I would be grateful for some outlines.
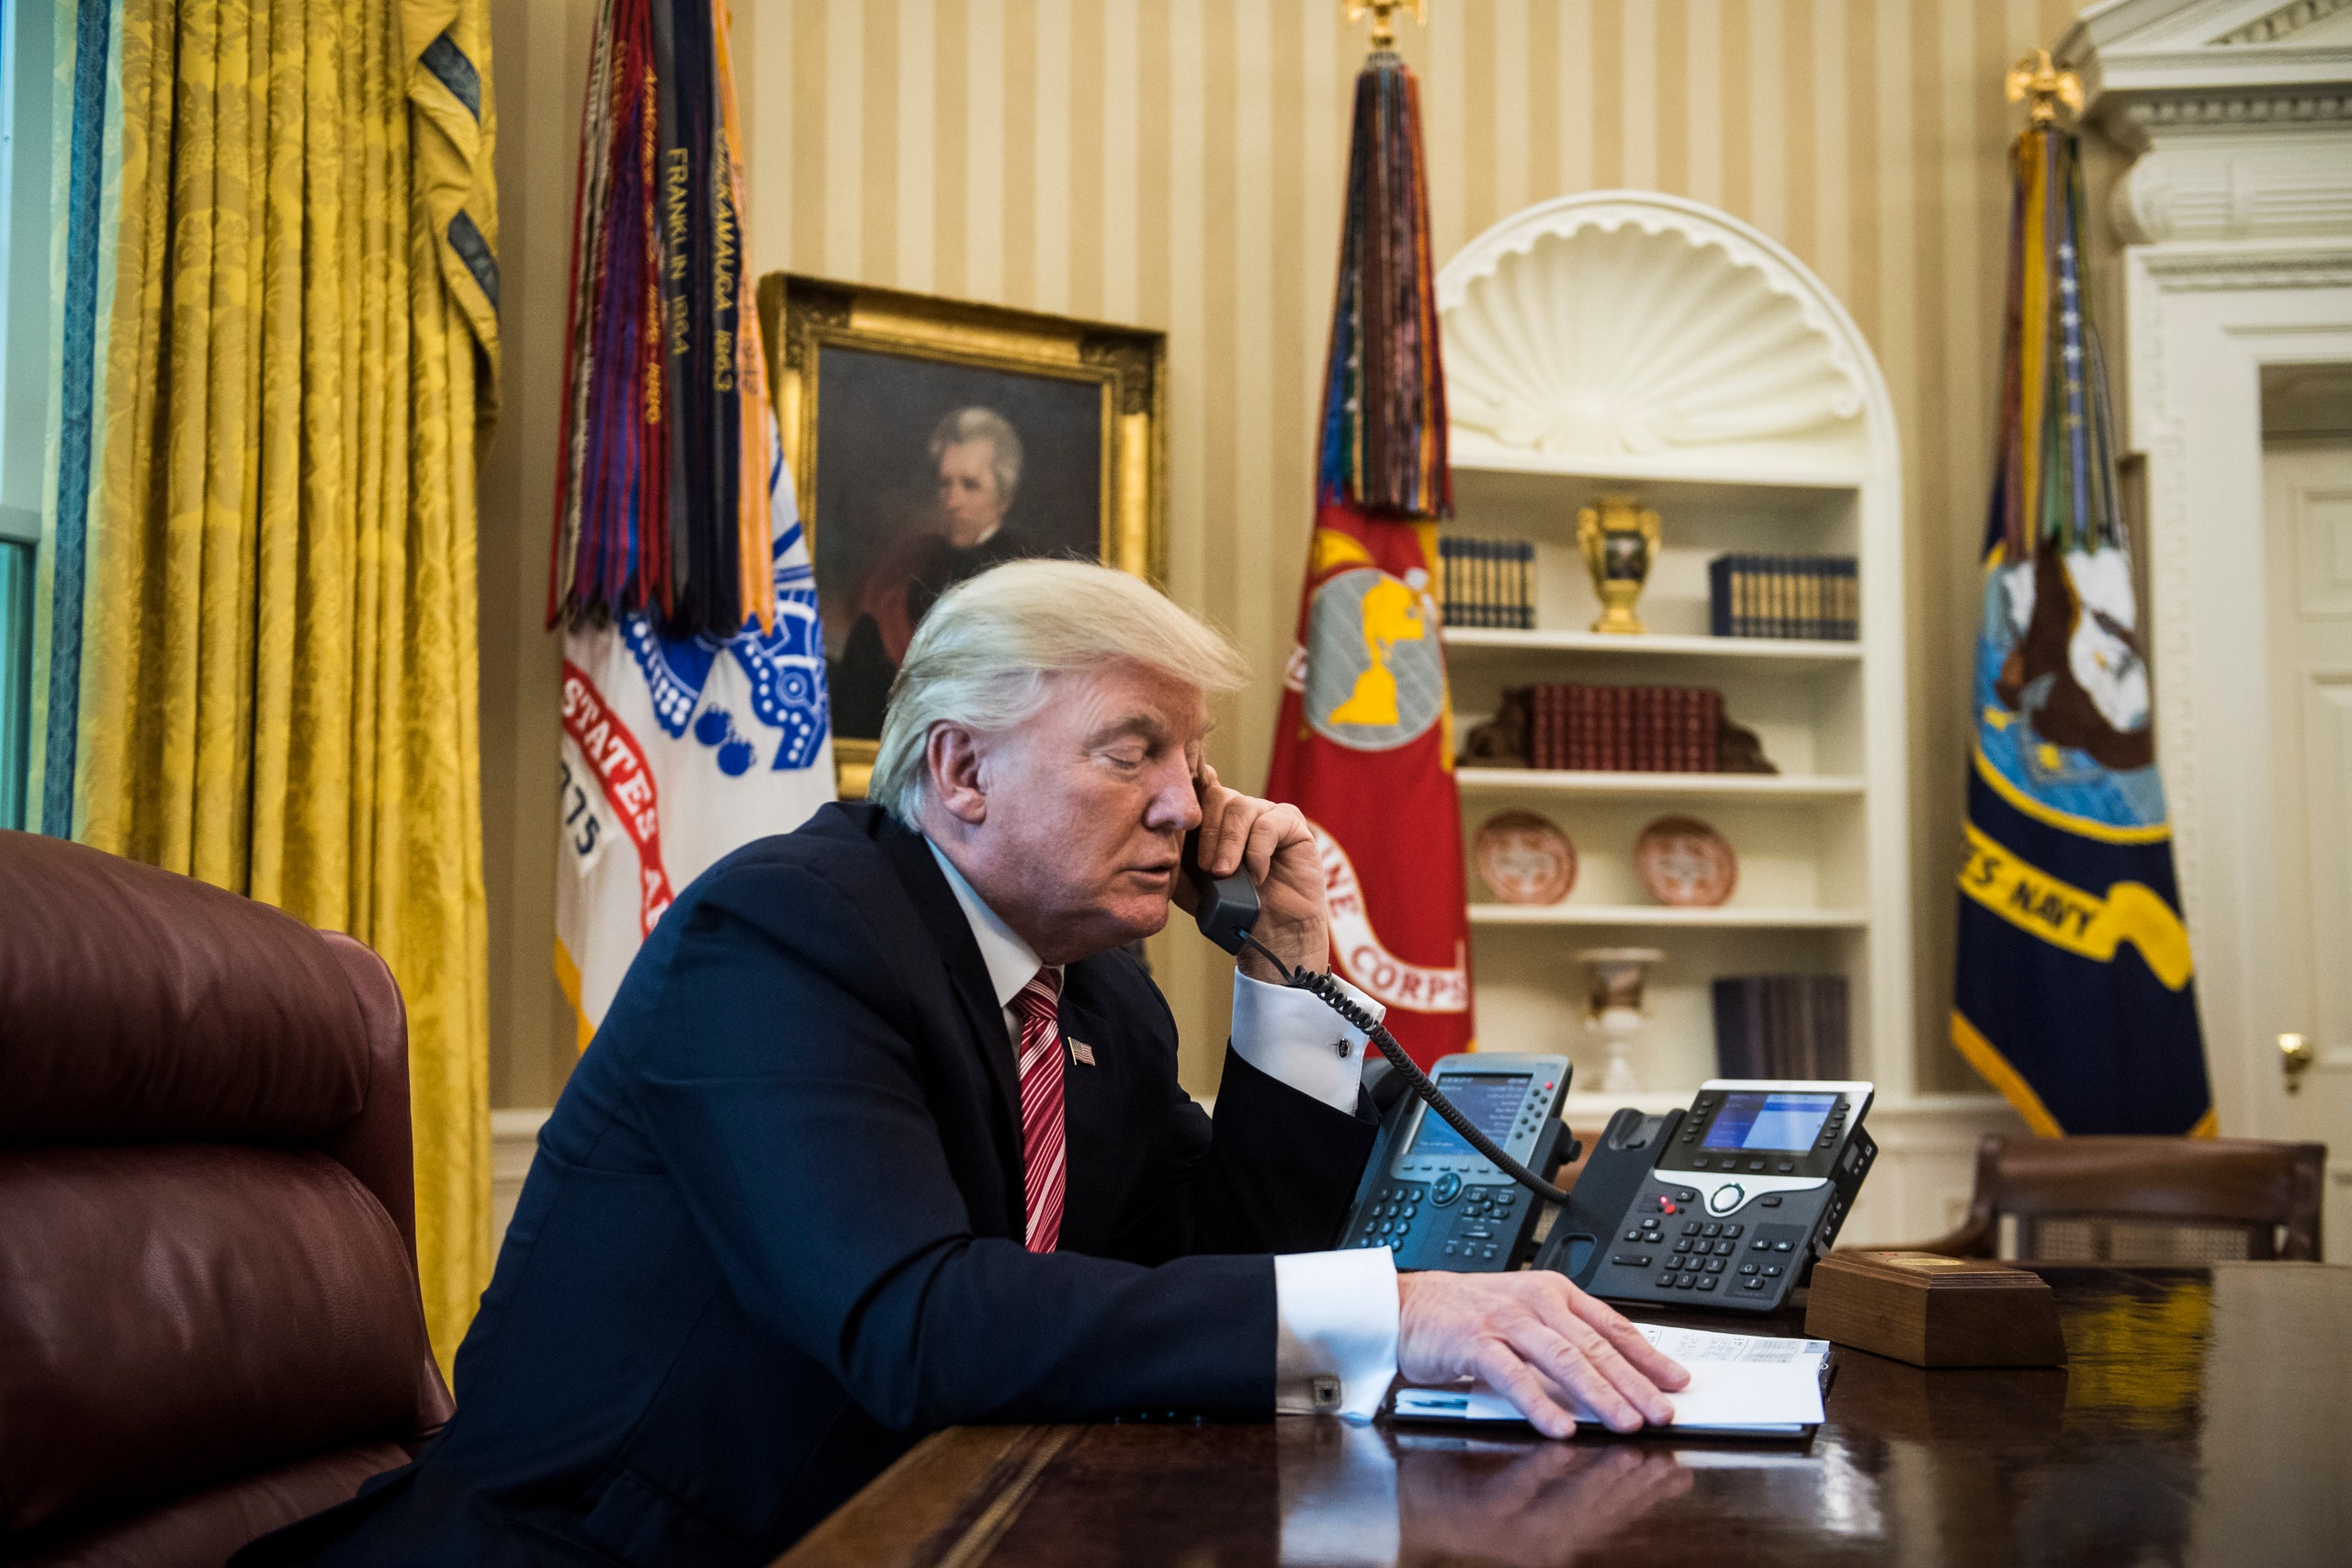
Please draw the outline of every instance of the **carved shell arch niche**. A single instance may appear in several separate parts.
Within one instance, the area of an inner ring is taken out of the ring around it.
[[[1777,243],[1726,213],[1662,194],[1613,191],[1565,197],[1520,210],[1475,239],[1442,270],[1438,291],[1454,463],[1466,466],[1611,468],[1690,475],[1834,474],[1859,479],[1896,446],[1892,413],[1878,367],[1849,315],[1821,281]]]

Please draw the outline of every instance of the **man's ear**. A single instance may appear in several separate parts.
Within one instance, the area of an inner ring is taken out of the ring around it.
[[[979,739],[968,728],[951,722],[935,723],[926,739],[924,761],[929,778],[931,797],[948,814],[968,826],[977,827],[986,820],[987,804]]]

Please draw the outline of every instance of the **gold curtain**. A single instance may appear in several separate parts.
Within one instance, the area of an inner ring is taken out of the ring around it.
[[[119,0],[119,179],[110,298],[102,293],[75,818],[84,841],[245,893],[369,942],[390,964],[407,1003],[420,1256],[428,1325],[446,1368],[490,1270],[486,935],[480,826],[475,577],[476,445],[495,389],[495,226],[485,0]]]

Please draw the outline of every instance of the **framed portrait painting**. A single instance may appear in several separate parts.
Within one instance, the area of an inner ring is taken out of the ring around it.
[[[1164,334],[775,273],[761,279],[758,297],[782,434],[811,547],[822,619],[840,793],[862,797],[869,779],[888,687],[915,628],[938,595],[992,564],[1030,556],[1094,558],[1157,582],[1165,565],[1162,513]]]

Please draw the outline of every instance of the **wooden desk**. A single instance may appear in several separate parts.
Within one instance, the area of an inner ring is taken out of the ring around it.
[[[1841,1347],[1825,1424],[1810,1445],[1585,1437],[1569,1443],[1294,1418],[1255,1425],[1118,1425],[964,1428],[940,1433],[910,1452],[780,1561],[777,1568],[1053,1568],[1112,1563],[1208,1568],[1281,1563],[1754,1564],[2257,1564],[2352,1562],[2352,1269],[2276,1262],[2177,1270],[2045,1269],[2061,1301],[2071,1364],[2065,1370],[1924,1371]],[[1752,1324],[1686,1314],[1691,1324],[1795,1335],[1802,1315]]]

